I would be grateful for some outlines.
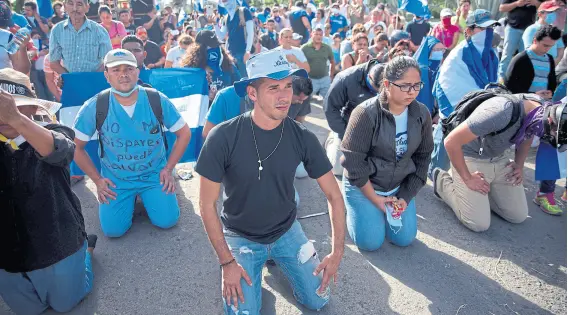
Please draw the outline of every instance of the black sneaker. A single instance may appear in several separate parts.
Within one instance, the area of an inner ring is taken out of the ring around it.
[[[432,180],[433,184],[434,194],[437,198],[442,199],[440,195],[438,194],[437,189],[437,180],[438,176],[442,170],[441,168],[435,168],[432,172]]]
[[[93,250],[96,246],[97,241],[98,239],[97,235],[93,234],[91,234],[87,236],[88,248],[93,248]]]

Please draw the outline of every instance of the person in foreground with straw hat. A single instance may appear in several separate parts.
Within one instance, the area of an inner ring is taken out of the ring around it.
[[[343,199],[338,185],[331,172],[332,167],[316,136],[301,124],[288,117],[288,113],[292,99],[292,76],[308,77],[304,69],[293,69],[281,51],[273,50],[252,56],[247,62],[248,78],[235,83],[235,92],[242,97],[247,95],[254,104],[253,110],[218,125],[211,130],[203,146],[195,169],[200,175],[200,210],[206,231],[217,255],[222,272],[222,292],[224,300],[225,314],[241,314],[258,315],[261,308],[262,268],[268,259],[274,260],[290,281],[297,301],[309,309],[318,310],[328,303],[330,295],[329,282],[335,278],[344,251],[345,217]],[[303,162],[309,176],[316,179],[328,200],[332,225],[332,252],[320,262],[313,244],[309,241],[296,218],[297,208],[294,198],[294,177],[297,166]],[[222,225],[215,209],[222,181],[227,196],[221,215]]]
[[[93,278],[91,258],[97,239],[96,235],[87,236],[79,200],[71,189],[69,166],[73,159],[75,147],[73,130],[59,124],[52,118],[61,105],[57,103],[37,99],[25,74],[7,68],[0,71],[0,141],[4,142],[0,147],[0,202],[2,208],[0,218],[0,296],[16,314],[31,315],[40,314],[49,307],[58,312],[68,312],[92,290]]]

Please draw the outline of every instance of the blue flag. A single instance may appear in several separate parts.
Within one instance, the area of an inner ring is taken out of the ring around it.
[[[428,5],[428,1],[426,0],[399,0],[399,9],[405,10],[419,17],[421,17],[430,18],[431,16],[430,9],[429,11]]]
[[[201,136],[209,103],[208,94],[208,86],[205,70],[194,68],[177,68],[173,69],[158,69],[141,71],[140,78],[143,82],[148,83],[154,88],[167,96],[178,110],[190,128],[192,135],[191,140],[180,162],[192,162],[197,160],[203,141]],[[96,73],[72,73],[63,75],[64,84],[61,102],[62,106],[59,112],[60,122],[65,126],[73,127],[76,116],[83,103],[103,90],[110,87],[101,71]],[[96,135],[86,144],[86,150],[97,168],[100,172],[100,161],[98,151],[98,143]],[[172,151],[176,136],[172,133],[166,132],[167,142],[171,143],[168,154]],[[80,175],[84,174],[74,162],[71,166],[71,175]]]

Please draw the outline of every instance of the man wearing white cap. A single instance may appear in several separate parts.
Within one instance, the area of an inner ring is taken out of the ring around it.
[[[0,71],[0,142],[0,184],[0,253],[0,296],[15,314],[38,315],[50,307],[58,312],[68,312],[92,290],[93,278],[91,259],[97,240],[96,234],[87,236],[79,200],[71,189],[69,165],[72,161],[75,147],[73,142],[74,132],[69,128],[59,124],[52,118],[62,104],[37,99],[31,88],[29,77],[15,70],[7,68]]]
[[[200,210],[206,231],[218,257],[222,272],[222,292],[225,303],[225,314],[243,314],[258,315],[261,307],[261,281],[263,264],[270,258],[280,266],[293,287],[294,295],[299,302],[309,309],[318,310],[328,303],[330,295],[329,281],[335,278],[343,252],[345,218],[343,200],[338,186],[331,172],[331,166],[316,136],[301,124],[288,117],[292,96],[292,75],[307,77],[306,71],[302,69],[293,70],[281,51],[273,50],[251,57],[247,62],[248,78],[235,83],[235,92],[242,97],[246,94],[254,104],[254,109],[218,125],[211,130],[204,144],[195,169],[200,175]],[[332,252],[320,262],[314,247],[308,240],[296,218],[297,210],[294,198],[294,175],[299,162],[303,162],[309,176],[316,179],[329,202],[332,227]],[[227,197],[221,214],[222,226],[216,211],[216,203],[222,181]]]
[[[77,147],[75,155],[75,163],[96,183],[101,227],[107,237],[120,237],[131,227],[136,195],[140,196],[152,223],[161,228],[169,228],[175,225],[179,217],[179,208],[175,193],[175,184],[172,174],[173,169],[185,151],[191,136],[190,129],[175,107],[167,97],[152,89],[143,88],[137,84],[139,73],[135,56],[129,51],[122,49],[116,49],[109,52],[104,58],[105,76],[111,87],[85,102],[78,114],[74,125]],[[101,173],[99,173],[85,150],[85,145],[98,130],[99,150],[101,158]],[[168,145],[164,133],[166,128],[177,137],[170,154],[167,158]]]

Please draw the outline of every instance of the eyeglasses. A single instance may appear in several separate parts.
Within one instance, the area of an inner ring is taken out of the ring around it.
[[[389,81],[391,84],[399,88],[402,92],[406,92],[407,93],[411,91],[411,89],[418,92],[423,88],[424,84],[423,82],[419,82],[419,83],[413,85],[409,84],[405,84],[399,85],[391,81]]]

